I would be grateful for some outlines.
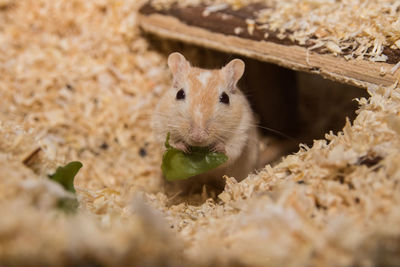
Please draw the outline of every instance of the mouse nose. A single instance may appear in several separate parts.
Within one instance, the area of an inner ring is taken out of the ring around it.
[[[197,126],[193,126],[195,127],[192,127],[189,133],[189,137],[192,142],[196,144],[198,144],[205,143],[209,136],[205,129],[202,128]]]

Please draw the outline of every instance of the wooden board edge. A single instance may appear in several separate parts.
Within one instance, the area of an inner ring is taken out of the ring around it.
[[[393,66],[392,64],[373,62],[362,60],[350,60],[348,61],[343,58],[325,54],[318,54],[298,46],[290,46],[262,41],[255,41],[234,36],[211,32],[202,28],[188,25],[171,16],[156,14],[147,15],[139,14],[138,21],[141,28],[145,31],[170,39],[182,41],[228,53],[231,53],[279,65],[283,67],[299,71],[317,74],[332,80],[364,88],[374,85],[390,86],[400,79],[400,69],[393,74],[389,73]],[[386,72],[383,76],[382,71]]]

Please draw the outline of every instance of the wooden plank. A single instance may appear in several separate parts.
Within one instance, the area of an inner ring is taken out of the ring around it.
[[[368,60],[347,60],[342,57],[310,51],[306,47],[295,44],[288,44],[288,41],[280,43],[273,39],[269,40],[260,40],[255,37],[251,38],[247,36],[237,36],[219,32],[215,32],[203,27],[194,26],[184,22],[172,15],[159,12],[143,12],[139,14],[139,24],[146,31],[167,38],[178,40],[229,53],[233,53],[263,61],[273,63],[293,70],[302,71],[319,74],[326,78],[345,83],[365,88],[372,85],[378,85],[389,86],[394,84],[400,77],[400,69],[393,74],[389,72],[393,68],[394,64],[366,61]],[[386,72],[384,75],[382,71]]]

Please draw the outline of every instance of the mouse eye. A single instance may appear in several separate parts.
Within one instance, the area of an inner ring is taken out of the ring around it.
[[[229,105],[229,97],[224,91],[220,96],[219,101],[222,103]]]
[[[185,99],[185,93],[183,89],[181,89],[177,92],[176,97],[177,100],[181,100]]]

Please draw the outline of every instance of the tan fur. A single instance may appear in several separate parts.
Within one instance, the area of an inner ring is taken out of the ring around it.
[[[171,132],[171,145],[183,150],[190,145],[210,146],[225,153],[229,158],[228,162],[212,171],[189,180],[204,178],[221,179],[223,175],[233,176],[240,181],[256,168],[258,153],[258,139],[253,115],[248,102],[236,85],[244,70],[244,63],[240,60],[233,60],[220,70],[208,70],[192,67],[180,53],[172,53],[169,58],[168,63],[174,79],[173,86],[160,100],[153,118],[153,126],[156,137],[161,145],[165,140],[167,133]],[[230,105],[220,103],[219,98],[224,90],[229,95]],[[183,88],[186,96],[184,100],[176,100],[176,93]],[[201,143],[196,142],[201,139]]]

